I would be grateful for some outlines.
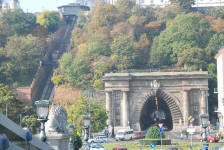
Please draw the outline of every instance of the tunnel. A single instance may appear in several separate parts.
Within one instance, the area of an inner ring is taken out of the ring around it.
[[[168,131],[173,129],[173,124],[171,112],[166,102],[163,97],[158,94],[156,94],[156,96],[149,96],[143,105],[140,116],[140,127],[143,132],[145,130],[152,126],[158,125],[158,123],[163,123],[164,130],[165,129],[169,130]],[[159,118],[161,119],[158,119],[157,115],[158,113],[160,117]]]

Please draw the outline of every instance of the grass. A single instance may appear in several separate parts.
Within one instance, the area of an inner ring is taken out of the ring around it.
[[[109,150],[112,150],[114,146],[115,147],[125,147],[129,149],[127,150],[140,150],[140,144],[136,141],[134,142],[129,142],[113,143],[103,144],[103,146]],[[181,150],[190,150],[190,142],[172,142],[172,145],[163,145],[162,148],[164,150],[166,150],[166,148],[171,147],[179,147],[183,149]],[[193,150],[197,150],[202,149],[202,146],[201,142],[193,142],[192,146],[193,148]],[[212,150],[214,147],[219,146],[224,146],[224,143],[210,143],[209,146],[209,150]],[[144,146],[143,145],[142,150],[151,150],[153,149],[149,146]],[[152,150],[160,150],[160,145],[156,145],[156,147]]]

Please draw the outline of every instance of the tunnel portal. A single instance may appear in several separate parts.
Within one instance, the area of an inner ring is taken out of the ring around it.
[[[153,126],[158,125],[158,123],[163,123],[163,127],[168,130],[172,130],[173,128],[173,124],[171,112],[166,102],[163,98],[164,97],[158,96],[150,96],[146,101],[143,106],[142,110],[141,111],[140,121],[140,126],[141,130],[145,130],[150,127]]]

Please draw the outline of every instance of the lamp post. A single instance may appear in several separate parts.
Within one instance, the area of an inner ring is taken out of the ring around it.
[[[200,115],[201,123],[201,127],[203,128],[202,139],[203,150],[208,150],[209,143],[207,141],[207,130],[206,130],[209,125],[209,118],[208,114],[202,114]]]
[[[88,138],[89,140],[89,129],[88,131],[90,124],[90,119],[91,119],[90,115],[83,115],[83,123],[85,132],[84,139],[84,143],[82,147],[83,150],[88,149],[89,149]]]
[[[41,122],[41,126],[40,139],[44,142],[46,141],[47,137],[46,138],[45,127],[45,123],[48,119],[49,109],[49,105],[51,104],[49,100],[39,100],[41,101],[36,101],[35,103],[36,107],[36,111],[38,119],[36,120],[39,120]]]
[[[69,144],[69,150],[73,150],[74,148],[74,139],[73,141],[74,132],[73,132],[75,128],[74,125],[69,125],[69,129],[68,130],[70,135]]]

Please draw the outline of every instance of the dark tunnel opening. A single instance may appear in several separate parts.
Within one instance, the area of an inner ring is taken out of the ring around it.
[[[152,96],[150,97],[149,97],[143,106],[141,111],[140,122],[139,120],[141,129],[143,131],[149,128],[149,127],[157,125],[159,121],[159,123],[163,123],[163,127],[167,128],[167,130],[172,130],[173,126],[173,123],[171,113],[169,108],[167,104],[163,98],[159,96]],[[158,119],[156,119],[156,112],[160,112],[160,115],[161,113],[163,117],[160,117],[164,119],[162,119],[158,121]],[[157,99],[158,105],[158,109],[157,111],[156,100]]]

